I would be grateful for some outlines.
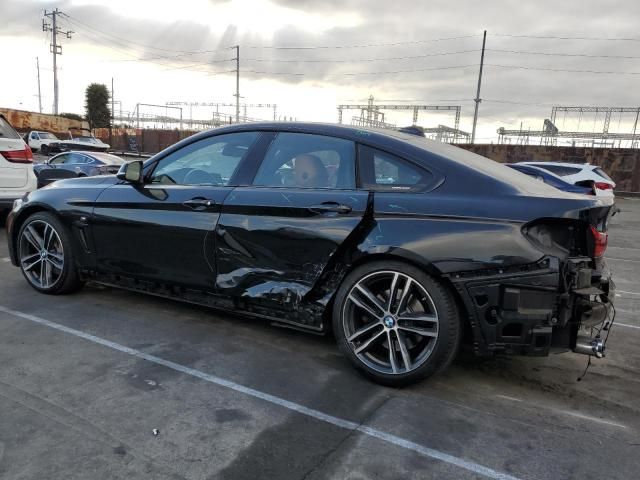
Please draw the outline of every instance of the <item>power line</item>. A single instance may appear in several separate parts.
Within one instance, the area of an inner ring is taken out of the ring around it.
[[[494,49],[485,49],[488,51],[494,52],[515,54],[534,55],[548,56],[571,57],[599,58],[626,59],[640,59],[640,56],[612,55],[598,55],[575,53],[553,52],[524,51],[516,50]]]
[[[601,74],[626,75],[640,75],[640,72],[631,72],[611,71],[589,70],[560,69],[558,68],[533,67],[518,65],[510,65],[490,64],[486,64],[487,66],[494,67],[504,68],[519,69],[529,70],[546,71],[557,72],[578,73]]]
[[[623,41],[640,42],[640,38],[635,38],[631,37],[627,38],[621,37],[595,37],[579,36],[573,37],[569,36],[537,35],[504,34],[495,33],[491,36],[502,37],[520,38],[539,39],[562,40],[573,40],[596,41]]]
[[[469,35],[419,40],[387,43],[367,44],[341,45],[327,45],[305,46],[284,46],[264,45],[266,46],[254,45],[245,47],[245,48],[260,49],[293,50],[331,49],[365,48],[378,47],[394,46],[411,45],[445,41],[472,38],[482,36],[479,34],[472,34],[474,35]]]
[[[352,63],[371,62],[384,61],[401,60],[416,59],[432,57],[465,54],[479,51],[477,48],[472,50],[468,50],[448,52],[440,52],[436,53],[410,56],[385,57],[379,58],[351,59],[275,59],[253,58],[244,59],[245,61],[249,61],[271,63]]]
[[[104,36],[109,37],[124,43],[127,45],[133,44],[143,48],[165,52],[184,53],[212,53],[227,50],[231,47],[222,47],[217,50],[191,50],[169,49],[158,47],[152,45],[144,44],[132,41],[132,40],[117,36],[96,28],[83,22],[76,18],[67,14],[64,15],[71,21],[88,29],[99,33]]]
[[[388,71],[368,72],[347,72],[332,74],[327,74],[324,76],[353,76],[376,75],[391,74],[408,73],[430,71],[456,69],[463,69],[476,66],[479,64],[469,64],[465,65],[444,66],[425,68]],[[308,76],[308,73],[298,72],[273,72],[265,71],[243,70],[243,73],[259,74],[266,75],[279,75],[304,76]]]

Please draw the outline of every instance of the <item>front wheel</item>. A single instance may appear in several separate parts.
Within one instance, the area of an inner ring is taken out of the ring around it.
[[[25,278],[33,288],[43,293],[52,294],[62,294],[72,292],[82,286],[75,264],[71,239],[67,230],[57,217],[47,212],[38,212],[27,218],[19,231],[17,244],[20,268]]]
[[[340,349],[359,370],[378,383],[390,386],[403,386],[425,378],[447,367],[453,360],[459,348],[462,331],[459,312],[452,294],[440,283],[416,267],[397,261],[376,261],[357,267],[344,280],[338,291],[333,312],[333,328]]]

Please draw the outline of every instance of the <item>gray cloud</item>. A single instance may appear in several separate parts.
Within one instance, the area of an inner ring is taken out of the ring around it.
[[[251,32],[241,34],[234,24],[221,31],[212,31],[205,23],[185,22],[161,23],[149,20],[132,19],[101,6],[74,6],[68,1],[62,0],[54,4],[72,16],[63,26],[76,30],[74,41],[110,48],[130,58],[143,58],[170,67],[182,68],[200,63],[196,70],[224,71],[234,67],[232,63],[218,62],[233,55],[232,51],[193,53],[204,50],[210,51],[236,44],[241,45],[241,69],[245,79],[273,78],[296,85],[303,82],[331,86],[356,85],[382,99],[418,99],[427,103],[442,99],[457,99],[467,115],[471,114],[480,52],[437,55],[446,52],[460,52],[480,49],[482,29],[489,30],[481,110],[483,114],[506,124],[518,124],[521,117],[544,118],[551,109],[545,105],[524,105],[491,101],[535,103],[617,105],[639,104],[638,75],[612,75],[504,68],[493,65],[521,66],[532,68],[630,72],[640,72],[640,59],[557,56],[502,52],[494,50],[599,55],[638,56],[638,42],[544,39],[496,36],[502,34],[577,37],[637,37],[637,20],[640,16],[640,2],[619,1],[607,2],[606,9],[599,0],[520,2],[516,9],[510,0],[488,2],[437,0],[411,2],[411,8],[402,8],[399,3],[382,0],[331,0],[320,2],[309,0],[277,0],[273,2],[286,7],[329,16],[338,10],[358,13],[361,22],[358,26],[333,28],[323,32],[310,32],[294,25],[275,31],[273,38],[265,39]],[[9,0],[0,3],[0,16],[3,20],[3,35],[40,36],[41,9],[53,7],[54,3]],[[264,48],[271,46],[346,46],[406,42],[474,35],[460,39],[358,48],[328,48],[291,50]],[[394,57],[421,57],[379,61],[362,61]],[[344,75],[344,73],[379,72],[375,75]],[[435,68],[473,65],[458,69]]]

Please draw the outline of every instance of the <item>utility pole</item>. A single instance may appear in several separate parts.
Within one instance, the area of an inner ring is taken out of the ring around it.
[[[236,123],[239,123],[240,113],[240,102],[239,104],[240,99],[239,84],[240,79],[239,60],[240,62],[239,53],[239,45],[232,47],[236,49],[236,92],[235,97],[236,95]]]
[[[486,40],[487,31],[485,29],[483,36],[483,41],[482,45],[480,66],[479,73],[477,88],[476,98],[474,99],[475,103],[474,115],[472,131],[471,143],[475,143],[476,128],[478,115],[479,104],[481,101],[480,96],[482,76],[484,60]]]
[[[65,15],[57,8],[49,12],[45,10],[44,16],[51,18],[51,24],[48,24],[44,18],[42,26],[44,32],[51,31],[51,39],[50,50],[53,55],[54,96],[53,111],[54,116],[58,114],[58,90],[57,67],[57,55],[62,55],[62,46],[57,43],[57,35],[60,34],[64,35],[68,38],[71,38],[72,31],[64,31],[60,30],[57,24],[57,19],[58,15]]]
[[[110,143],[113,148],[113,137],[114,115],[115,117],[114,108],[114,80],[112,76],[111,81],[111,119],[109,131],[110,139]]]
[[[39,113],[42,113],[42,104],[41,91],[40,78],[39,57],[36,57],[37,63],[37,73],[38,91],[39,111]]]

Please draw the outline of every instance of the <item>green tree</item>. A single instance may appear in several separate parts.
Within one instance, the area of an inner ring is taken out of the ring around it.
[[[86,119],[89,123],[91,129],[96,128],[110,127],[110,111],[108,105],[110,98],[110,94],[105,84],[92,83],[86,88],[85,101]]]

